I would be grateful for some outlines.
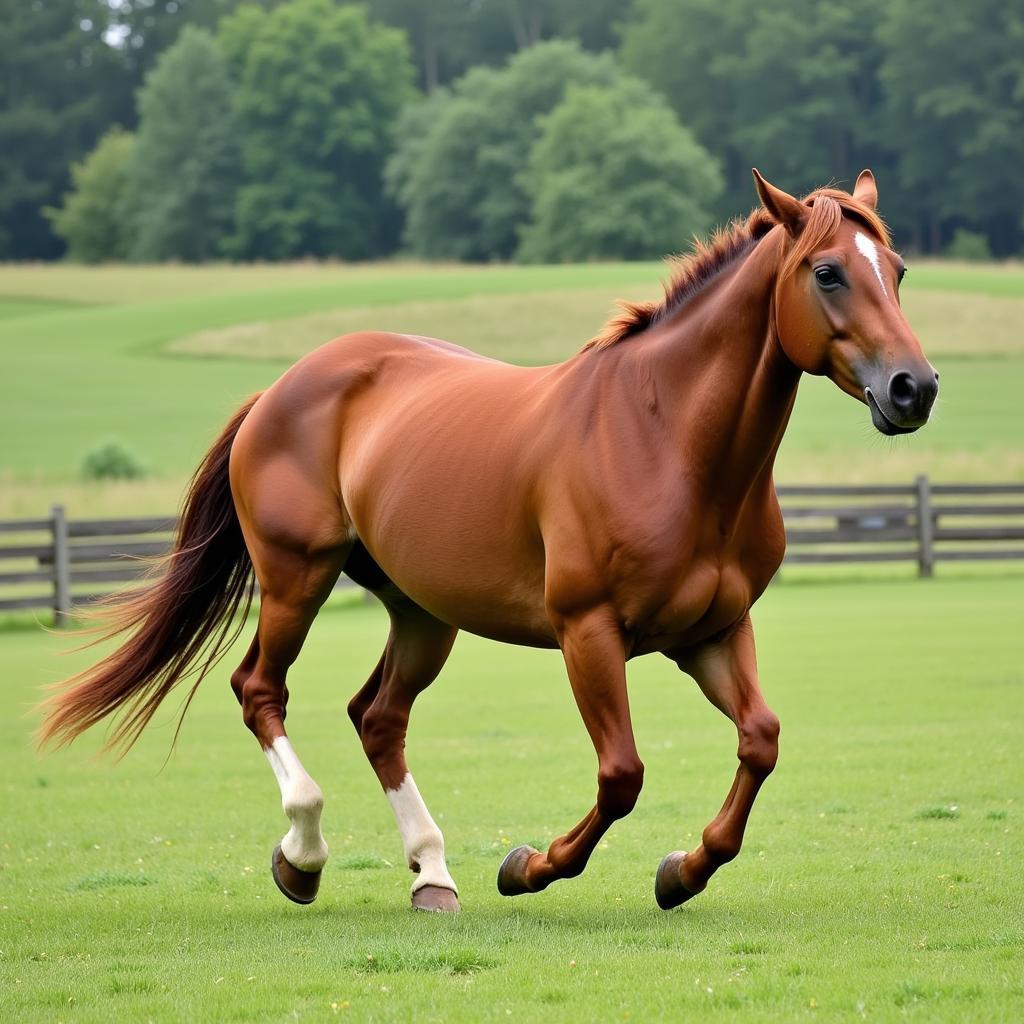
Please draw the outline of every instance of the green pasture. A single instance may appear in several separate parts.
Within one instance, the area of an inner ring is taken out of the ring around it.
[[[666,272],[660,264],[606,264],[548,267],[298,264],[282,266],[146,267],[0,266],[0,516],[37,515],[58,499],[79,516],[124,510],[161,512],[175,507],[184,480],[231,411],[245,396],[271,383],[293,359],[340,332],[373,327],[437,334],[516,363],[541,363],[566,358],[599,329],[617,297],[655,298]],[[908,314],[943,377],[942,393],[932,425],[916,436],[887,441],[871,429],[867,413],[823,380],[805,380],[778,466],[778,479],[788,482],[908,480],[921,471],[946,480],[1024,479],[1024,433],[1018,408],[1024,377],[1024,269],[1013,266],[923,264],[912,268],[903,289]],[[131,485],[89,485],[78,479],[84,454],[112,437],[131,450],[149,469],[148,479]]]
[[[392,817],[344,713],[345,703],[369,672],[384,641],[386,620],[378,607],[360,604],[324,610],[292,675],[289,727],[297,749],[326,792],[325,832],[332,851],[318,903],[306,909],[287,903],[272,885],[267,861],[285,826],[272,773],[242,724],[226,680],[238,651],[200,689],[171,760],[172,707],[123,762],[93,759],[99,736],[42,759],[31,750],[31,707],[42,684],[87,663],[89,652],[60,657],[66,638],[24,629],[0,635],[4,716],[0,717],[0,1018],[12,1021],[649,1021],[653,1020],[1010,1022],[1024,1019],[1021,714],[1024,710],[1019,579],[941,579],[927,582],[791,583],[771,587],[756,610],[763,687],[783,722],[781,761],[753,813],[743,853],[694,901],[666,915],[653,904],[653,875],[663,853],[692,845],[728,790],[735,763],[733,729],[665,659],[649,656],[630,665],[631,701],[647,782],[636,811],[612,830],[584,875],[535,896],[503,899],[494,886],[496,869],[511,843],[545,843],[575,822],[593,802],[595,763],[556,653],[516,649],[462,636],[442,677],[415,708],[408,753],[420,787],[443,829],[465,909],[458,917],[419,916],[407,909],[409,880]]]

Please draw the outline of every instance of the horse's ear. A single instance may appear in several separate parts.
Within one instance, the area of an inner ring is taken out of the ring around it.
[[[776,223],[783,224],[794,237],[799,233],[810,211],[806,206],[797,199],[768,182],[754,167],[752,172],[760,199],[768,212]]]
[[[877,185],[874,175],[870,169],[865,169],[860,172],[852,193],[853,197],[873,210],[877,207],[878,196]]]

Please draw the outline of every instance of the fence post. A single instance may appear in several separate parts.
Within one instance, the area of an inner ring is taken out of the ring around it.
[[[920,577],[929,577],[933,575],[934,558],[932,506],[931,501],[930,481],[926,475],[918,475],[915,480],[916,490],[916,510],[918,541],[918,564]]]
[[[70,585],[70,558],[67,523],[64,506],[56,505],[51,508],[51,521],[54,545],[53,569],[54,579],[54,617],[55,627],[65,626],[71,610]]]

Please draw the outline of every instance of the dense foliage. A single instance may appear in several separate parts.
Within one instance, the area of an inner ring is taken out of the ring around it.
[[[541,122],[541,134],[532,149],[523,187],[533,206],[530,222],[523,232],[518,256],[526,262],[556,262],[601,259],[652,259],[678,249],[693,236],[712,226],[711,205],[722,189],[718,165],[685,128],[681,127],[666,104],[641,84],[627,79],[613,87],[571,87],[564,100]]]
[[[241,258],[281,259],[298,256],[338,256],[357,260],[383,254],[395,247],[399,220],[382,193],[383,166],[390,148],[393,125],[404,105],[413,97],[413,71],[403,33],[370,21],[363,8],[337,5],[330,0],[292,0],[267,14],[254,6],[243,7],[221,25],[220,38],[236,78],[235,102],[242,134],[244,181],[238,195],[235,232],[228,245]]]
[[[124,201],[135,144],[135,137],[116,126],[110,129],[82,162],[73,164],[71,168],[72,191],[66,194],[62,208],[47,208],[44,212],[53,225],[56,232],[66,241],[68,256],[73,260],[89,263],[127,259],[130,241],[124,214]]]
[[[48,0],[44,3],[21,0],[0,0],[0,22],[3,26],[3,45],[0,49],[0,259],[47,259],[56,257],[62,249],[43,212],[66,188],[72,163],[81,160],[99,138],[117,120],[118,55],[102,40],[113,12],[102,0]]]
[[[286,258],[305,255],[361,258],[394,252],[401,239],[418,254],[468,259],[636,253],[626,224],[618,235],[596,227],[613,209],[653,213],[658,174],[672,165],[676,129],[688,132],[721,170],[722,190],[688,194],[685,174],[669,206],[689,205],[719,220],[750,207],[752,164],[795,193],[832,180],[848,183],[862,166],[871,166],[882,183],[884,208],[902,247],[945,252],[959,231],[979,234],[996,257],[1022,252],[1024,240],[1024,11],[1019,3],[892,0],[833,5],[819,0],[732,0],[367,0],[360,6],[325,0],[0,0],[5,32],[0,78],[0,258],[54,258],[66,249],[73,258]],[[64,232],[77,218],[42,213],[87,179],[69,177],[113,125],[138,133],[138,153],[124,205],[129,245],[98,252]],[[647,100],[617,118],[591,94],[587,115],[599,118],[609,141],[648,150],[622,158],[644,182],[611,168],[595,129],[572,138],[572,150],[588,167],[572,167],[553,141],[543,173],[526,173],[543,125],[571,85],[617,90],[625,74],[645,80],[673,110],[656,115],[667,136],[637,130],[656,116]],[[542,221],[561,241],[541,243],[538,224]]]
[[[148,261],[175,259],[198,262],[222,255],[224,240],[231,229],[239,171],[238,132],[232,106],[232,90],[225,61],[210,34],[189,25],[170,48],[163,53],[138,94],[139,122],[135,152],[129,171],[123,207],[130,237],[128,252],[133,259]]]
[[[450,93],[432,95],[423,104],[409,108],[399,126],[395,154],[388,168],[389,184],[406,213],[406,243],[413,252],[423,257],[473,260],[508,259],[516,253],[520,230],[529,220],[531,201],[523,175],[533,146],[541,132],[540,118],[560,103],[570,85],[611,86],[621,75],[611,55],[591,55],[572,42],[553,41],[535,45],[516,56],[502,70],[475,68],[455,83]]]

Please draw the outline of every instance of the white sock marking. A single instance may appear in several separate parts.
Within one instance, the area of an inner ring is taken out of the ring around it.
[[[413,893],[427,884],[451,889],[457,894],[458,890],[446,866],[443,837],[421,797],[411,774],[407,773],[398,789],[385,791],[396,817],[407,861],[410,867],[419,864],[419,874],[412,887]]]
[[[855,235],[855,243],[858,250],[868,261],[871,265],[882,289],[883,294],[887,295],[887,290],[881,272],[879,256],[875,242],[859,230]]]
[[[281,735],[264,751],[280,786],[283,808],[292,823],[290,829],[281,842],[282,853],[294,867],[311,872],[321,869],[328,858],[328,849],[321,832],[320,819],[323,802],[322,791],[304,769],[287,738]]]

